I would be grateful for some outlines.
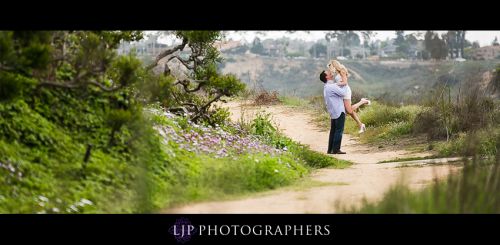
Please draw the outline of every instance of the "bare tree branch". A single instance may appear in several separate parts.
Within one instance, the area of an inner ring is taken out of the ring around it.
[[[198,91],[209,82],[206,80],[179,80],[173,85],[181,84],[186,92],[194,92]],[[197,87],[193,89],[189,89],[189,85],[191,82],[195,82],[198,83]]]
[[[100,89],[105,91],[108,92],[113,92],[118,90],[122,88],[124,86],[112,87],[107,87],[101,83],[94,81],[88,81],[85,83],[99,87]]]
[[[189,63],[191,61],[187,60],[184,60],[181,58],[175,55],[176,56],[171,56],[167,61],[167,62],[175,58],[181,62],[186,68],[193,70],[194,68],[194,66],[190,66]]]
[[[187,102],[181,104],[187,106],[197,107],[197,105],[193,103]]]
[[[179,50],[182,51],[187,44],[188,41],[187,38],[184,38],[181,44],[171,49],[166,50],[159,54],[156,58],[154,63],[146,67],[147,70],[150,70],[157,66],[159,61],[165,57]]]
[[[72,89],[82,87],[86,85],[92,85],[98,87],[102,90],[108,92],[113,92],[118,90],[122,88],[122,86],[114,87],[107,87],[104,85],[96,81],[87,81],[83,83],[67,82],[63,82],[45,81],[38,84],[39,87],[46,86],[59,87],[63,88]]]
[[[219,93],[218,95],[211,100],[205,104],[205,105],[201,107],[197,113],[197,114],[190,120],[195,121],[201,117],[205,112],[208,107],[214,102],[218,100],[224,95],[223,93]]]
[[[15,69],[11,67],[2,65],[1,63],[0,65],[0,70],[9,71],[14,71]]]
[[[82,86],[81,84],[70,82],[72,83],[65,82],[61,82],[47,81],[43,81],[45,82],[40,82],[38,85],[39,87],[46,86],[58,87],[71,89],[80,87]]]
[[[122,88],[124,86],[112,87],[108,87],[103,84],[93,80],[89,80],[84,82],[80,82],[81,78],[87,74],[83,73],[76,78],[70,82],[66,82],[46,81],[40,82],[38,85],[39,87],[46,86],[58,87],[70,89],[82,87],[86,85],[92,85],[98,87],[102,90],[108,92],[113,92],[118,90]]]

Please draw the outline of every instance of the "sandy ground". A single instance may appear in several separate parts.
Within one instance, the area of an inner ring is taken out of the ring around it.
[[[364,198],[370,201],[380,200],[389,188],[399,182],[403,182],[413,189],[419,189],[430,183],[435,179],[442,178],[461,168],[454,164],[442,165],[432,164],[435,160],[414,161],[401,168],[402,163],[387,163],[377,164],[377,162],[397,158],[423,156],[429,155],[429,153],[411,153],[404,150],[384,150],[358,143],[353,136],[344,134],[342,144],[342,150],[348,154],[333,156],[354,162],[351,167],[344,169],[325,168],[314,171],[310,177],[313,181],[323,183],[320,186],[295,190],[284,188],[256,194],[252,196],[238,200],[197,203],[165,210],[164,213],[334,213],[339,211],[340,206],[359,206]],[[239,102],[230,102],[225,105],[231,110],[231,119],[236,121],[242,118],[251,119],[257,112],[262,111],[272,114],[272,119],[286,135],[297,141],[308,145],[314,150],[321,152],[327,152],[328,130],[319,128],[311,121],[314,115],[281,105],[257,107],[243,105]],[[456,159],[442,159],[443,162]]]

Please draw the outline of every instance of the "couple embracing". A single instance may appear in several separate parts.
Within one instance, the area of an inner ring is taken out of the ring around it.
[[[327,154],[345,154],[347,153],[340,150],[345,121],[346,113],[350,115],[357,123],[360,129],[359,133],[365,132],[366,128],[364,124],[360,120],[356,112],[359,107],[364,104],[370,104],[370,101],[363,97],[358,103],[351,105],[351,90],[348,84],[349,73],[346,67],[336,60],[333,60],[328,63],[327,67],[328,69],[321,72],[319,78],[324,84],[324,98],[329,115],[331,119],[331,126],[329,138]]]

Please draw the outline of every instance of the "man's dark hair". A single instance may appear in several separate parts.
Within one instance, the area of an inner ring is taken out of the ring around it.
[[[327,77],[327,75],[325,71],[322,71],[320,74],[319,79],[324,83],[328,82],[327,81],[326,75]]]

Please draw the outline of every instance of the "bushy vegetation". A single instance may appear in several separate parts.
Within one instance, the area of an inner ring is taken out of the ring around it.
[[[151,212],[183,202],[220,198],[225,196],[267,189],[291,183],[308,173],[306,159],[258,139],[249,132],[228,123],[229,111],[212,105],[224,96],[229,97],[239,93],[245,87],[235,76],[218,74],[215,68],[220,59],[212,44],[220,36],[218,32],[202,31],[182,31],[174,33],[183,43],[160,55],[154,63],[145,66],[132,55],[118,56],[114,50],[121,41],[132,41],[142,38],[141,32],[89,31],[57,31],[53,32],[0,32],[0,184],[0,213],[126,213]],[[172,75],[167,64],[161,73],[153,72],[160,58],[177,59],[189,70],[188,77],[178,78]],[[178,52],[191,50],[190,58],[186,61]]]
[[[154,166],[152,177],[159,190],[152,193],[155,205],[160,208],[188,202],[203,200],[218,200],[228,196],[274,188],[288,184],[303,177],[309,171],[304,161],[293,154],[266,144],[256,136],[245,130],[239,125],[228,122],[224,125],[213,127],[207,124],[197,124],[187,121],[185,117],[173,115],[154,108],[150,112],[156,128],[163,137],[162,149],[166,154],[166,161]]]
[[[29,213],[40,212],[45,213],[108,212],[127,212],[148,209],[140,206],[135,192],[136,184],[142,182],[137,174],[146,168],[151,159],[144,149],[150,148],[153,153],[155,143],[151,139],[152,133],[145,129],[136,131],[134,123],[127,123],[111,137],[113,128],[104,123],[107,117],[105,111],[99,111],[109,102],[105,99],[86,103],[65,92],[44,91],[44,97],[33,105],[20,98],[7,104],[0,104],[1,121],[0,162],[4,168],[0,176],[1,188],[0,213]],[[89,200],[89,205],[78,206],[79,200]],[[60,102],[52,105],[45,100],[56,100]],[[136,124],[146,123],[143,119],[138,118]],[[87,112],[82,112],[83,108],[91,109]],[[89,149],[89,157],[85,155]]]
[[[393,61],[368,61],[348,60],[341,63],[357,74],[350,77],[349,82],[354,93],[360,93],[365,97],[391,105],[397,106],[409,104],[419,104],[430,89],[440,85],[452,85],[452,96],[458,92],[458,87],[473,79],[482,77],[484,73],[495,69],[498,62],[494,61],[468,61],[464,62],[442,61],[438,63],[429,62]],[[276,58],[261,57],[252,59],[257,59],[264,64],[259,68],[247,68],[248,70],[240,70],[241,66],[236,65],[231,67],[239,67],[238,70],[225,70],[229,72],[239,72],[239,78],[249,86],[253,86],[256,82],[268,91],[277,91],[284,96],[293,96],[305,98],[322,94],[323,84],[318,78],[320,71],[325,69],[326,59],[281,60]],[[248,62],[245,57],[237,56],[237,62]]]
[[[455,96],[452,96],[449,88],[444,87],[436,91],[433,96],[434,100],[427,103],[427,109],[417,115],[416,121],[414,129],[415,133],[426,133],[429,140],[447,140],[436,144],[438,150],[443,155],[470,155],[470,151],[463,143],[472,141],[476,142],[475,146],[481,148],[473,151],[485,155],[495,155],[497,150],[495,144],[490,143],[498,136],[499,132],[497,128],[500,122],[500,109],[498,101],[494,100],[486,93],[473,84]]]
[[[270,119],[271,114],[259,113],[253,121],[251,127],[254,133],[261,136],[263,140],[276,147],[290,152],[296,155],[305,161],[307,165],[317,168],[331,166],[339,168],[343,168],[349,166],[350,162],[330,157],[326,155],[309,149],[309,147],[293,141],[278,131],[276,127],[272,123]]]
[[[361,208],[345,208],[343,212],[356,213],[415,213],[419,214],[426,213],[438,214],[447,213],[455,214],[458,213],[473,213],[480,214],[500,212],[500,196],[494,193],[500,192],[500,164],[498,152],[495,157],[491,159],[483,159],[475,157],[471,160],[464,159],[464,166],[460,173],[456,174],[451,174],[445,181],[439,181],[420,191],[415,192],[403,185],[397,185],[393,187],[385,194],[383,199],[377,203],[373,203],[365,201]],[[496,147],[499,147],[500,138],[497,137],[495,141]],[[474,144],[476,142],[471,142],[470,145]]]
[[[401,137],[410,135],[412,133],[416,116],[424,109],[422,106],[413,105],[397,107],[385,105],[373,100],[372,105],[363,107],[358,114],[360,116],[360,120],[366,125],[367,131],[359,136],[361,140],[368,142],[374,142],[388,140],[394,140]],[[358,126],[352,118],[348,117],[346,121],[345,131],[348,133],[358,135]]]

